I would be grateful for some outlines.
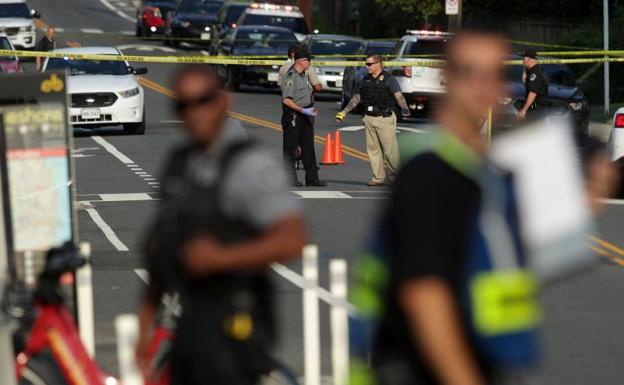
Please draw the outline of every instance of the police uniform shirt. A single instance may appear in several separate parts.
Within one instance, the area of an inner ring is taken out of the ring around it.
[[[531,68],[526,70],[526,92],[525,97],[528,97],[529,93],[533,92],[537,94],[536,102],[539,102],[542,98],[547,96],[548,92],[548,80],[545,73],[539,65],[536,65]]]
[[[310,107],[312,104],[312,96],[313,88],[305,74],[306,73],[299,73],[293,68],[291,68],[284,81],[282,88],[282,99],[291,98],[299,107]]]
[[[292,59],[288,59],[280,68],[278,74],[278,86],[282,88],[283,82],[289,71],[292,67],[294,65],[294,61]],[[307,75],[308,80],[313,87],[321,83],[317,75],[312,66],[307,70],[305,71],[306,77]]]
[[[46,36],[44,36],[38,43],[36,47],[37,52],[38,51],[47,52],[52,50],[56,48],[56,44],[55,40],[51,40]]]
[[[234,157],[223,180],[216,183],[223,183],[220,206],[225,214],[233,218],[239,218],[259,229],[265,229],[287,216],[299,212],[299,203],[288,193],[285,174],[281,162],[259,146],[252,146]],[[187,175],[202,184],[211,185],[219,176],[219,159],[222,153],[230,146],[241,140],[246,139],[246,134],[239,122],[228,119],[217,139],[207,152],[194,154],[190,160]]]

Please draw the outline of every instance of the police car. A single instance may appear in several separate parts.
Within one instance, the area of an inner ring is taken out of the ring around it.
[[[390,71],[397,79],[411,112],[411,116],[416,117],[428,116],[439,99],[446,91],[441,68],[415,65],[395,68]],[[447,41],[452,37],[451,33],[438,31],[416,30],[408,30],[406,35],[401,38],[390,57],[394,60],[407,61],[432,61],[442,59]]]
[[[263,25],[281,27],[288,29],[294,32],[298,40],[301,41],[309,34],[309,30],[303,14],[297,6],[287,5],[282,5],[263,3],[251,3],[248,8],[244,10],[236,24],[239,26],[248,25]]]
[[[23,68],[17,56],[0,56],[0,69],[4,73],[10,73],[23,72]],[[4,32],[2,28],[0,28],[0,49],[5,50],[14,50],[14,48],[6,34]]]
[[[69,112],[71,124],[78,127],[93,128],[105,126],[122,125],[125,131],[131,134],[144,134],[145,128],[144,90],[139,84],[135,76],[147,73],[147,68],[134,68],[124,61],[90,60],[79,60],[66,58],[47,58],[43,67],[43,71],[67,70],[70,75],[67,81],[67,87],[71,102]],[[120,51],[113,47],[78,47],[52,50],[53,53],[76,54],[120,55]]]
[[[26,0],[0,0],[0,28],[3,27],[12,44],[19,49],[33,49],[36,44],[36,30],[34,24],[34,19],[40,18],[40,14],[34,10],[30,10],[25,1]]]
[[[620,107],[616,112],[613,119],[612,125],[612,129],[609,137],[608,144],[608,148],[609,156],[612,161],[615,161],[623,157],[624,157],[624,107]]]

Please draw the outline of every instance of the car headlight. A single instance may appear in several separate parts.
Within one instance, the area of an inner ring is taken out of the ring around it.
[[[181,21],[180,24],[182,27],[186,28],[190,27],[191,23],[188,21]]]
[[[569,105],[571,109],[575,111],[579,111],[579,110],[583,109],[584,105],[584,103],[580,102],[570,102]]]
[[[21,32],[31,32],[32,28],[31,26],[22,26],[24,27],[20,27],[19,30]]]
[[[322,69],[320,67],[316,67],[315,65],[314,69],[316,74],[322,74]]]
[[[119,92],[120,95],[124,98],[129,98],[135,96],[139,94],[139,88],[137,87],[128,90]]]
[[[505,105],[509,105],[512,101],[512,98],[506,97],[499,97],[498,100],[499,104]]]
[[[204,29],[204,31],[208,32],[212,29],[208,26],[206,26]]]

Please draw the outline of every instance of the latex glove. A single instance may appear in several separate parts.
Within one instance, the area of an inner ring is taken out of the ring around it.
[[[340,111],[340,112],[336,114],[335,118],[337,122],[341,123],[345,118],[346,117],[346,113],[342,111]]]
[[[316,117],[318,114],[318,113],[317,109],[313,107],[308,107],[310,108],[304,108],[302,112],[304,115],[312,117]]]
[[[403,117],[409,117],[411,114],[410,110],[407,108],[403,108],[405,109],[402,109],[401,113]]]

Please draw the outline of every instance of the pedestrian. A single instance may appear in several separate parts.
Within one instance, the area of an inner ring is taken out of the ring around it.
[[[372,168],[373,177],[367,184],[372,187],[381,186],[392,183],[398,169],[400,160],[396,134],[397,117],[395,113],[398,104],[403,117],[409,117],[410,111],[397,81],[391,74],[384,70],[381,55],[372,55],[366,58],[366,65],[369,73],[363,80],[359,88],[343,110],[336,115],[336,120],[341,123],[348,113],[361,103],[364,114],[363,122],[365,127],[367,152]]]
[[[525,101],[522,107],[517,113],[518,120],[522,120],[526,119],[533,120],[537,119],[543,116],[544,110],[543,100],[548,96],[548,88],[549,84],[547,75],[538,63],[536,51],[530,50],[526,50],[523,54],[523,64],[525,68],[522,79],[525,84]]]
[[[295,50],[294,63],[285,77],[282,88],[282,103],[284,107],[282,116],[283,138],[283,155],[287,170],[290,175],[290,185],[297,187],[304,186],[298,180],[295,168],[295,153],[297,146],[301,146],[301,154],[305,170],[305,184],[309,187],[327,187],[327,182],[319,179],[317,162],[314,145],[314,122],[318,112],[314,106],[313,87],[304,72],[310,68],[311,62],[311,57],[307,49],[299,47]]]
[[[460,31],[447,45],[445,75],[448,90],[437,114],[438,126],[430,148],[420,151],[404,164],[397,178],[388,210],[383,218],[385,264],[389,280],[381,295],[385,310],[379,317],[379,327],[373,348],[372,365],[379,384],[464,385],[495,384],[500,371],[507,367],[529,365],[537,358],[536,333],[540,312],[537,304],[534,276],[527,268],[520,237],[511,176],[488,161],[486,140],[480,133],[480,119],[504,92],[505,61],[509,52],[503,37],[484,31]]]
[[[46,34],[37,44],[35,50],[41,52],[48,52],[56,48],[56,38],[55,40],[56,35],[55,28],[51,26],[47,26]],[[36,57],[36,71],[38,72],[42,70],[43,62],[43,57]]]
[[[289,47],[288,53],[288,58],[284,64],[280,68],[278,74],[278,84],[281,88],[283,84],[284,79],[293,65],[294,63],[294,54],[298,47],[303,49],[307,49],[306,45],[300,44]],[[322,92],[322,86],[320,81],[313,66],[311,65],[305,72],[307,78],[310,84],[312,85],[314,92]]]
[[[137,354],[141,366],[147,371],[147,347],[155,314],[164,292],[178,292],[183,310],[175,334],[171,352],[172,385],[194,385],[217,384],[250,385],[258,383],[259,377],[274,369],[270,356],[275,330],[272,311],[274,300],[268,274],[270,263],[286,261],[299,254],[305,240],[304,226],[297,202],[291,198],[286,188],[286,179],[279,159],[274,159],[257,144],[247,138],[240,124],[225,118],[230,99],[221,82],[213,71],[205,66],[191,66],[181,71],[175,80],[176,109],[184,123],[187,141],[169,155],[162,183],[162,198],[154,224],[148,234],[145,252],[150,281],[140,311],[141,331]]]

